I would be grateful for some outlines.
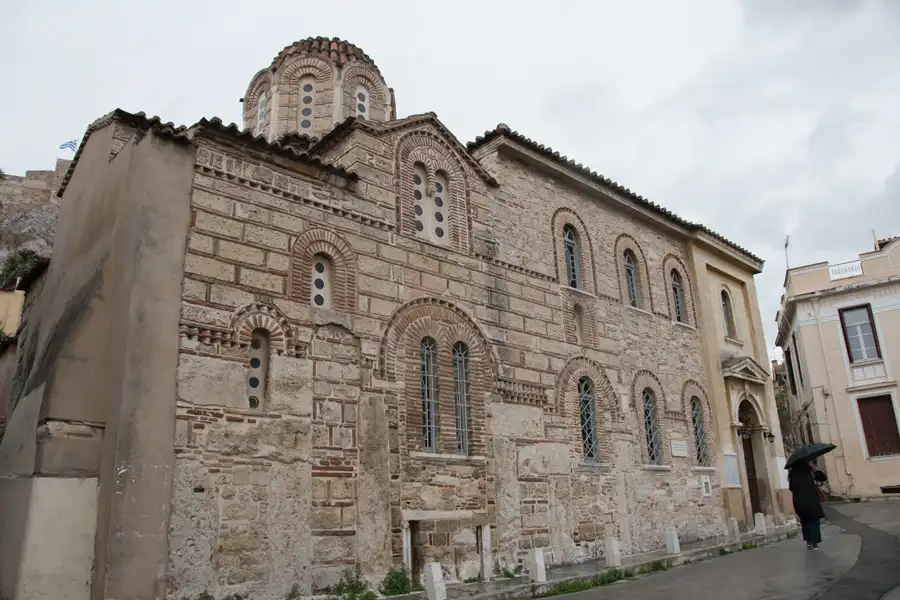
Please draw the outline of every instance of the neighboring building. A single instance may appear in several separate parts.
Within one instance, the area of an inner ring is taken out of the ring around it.
[[[319,593],[355,565],[370,582],[405,564],[417,575],[426,559],[440,561],[449,581],[485,576],[518,562],[528,548],[543,547],[550,565],[600,557],[605,536],[617,536],[630,553],[658,548],[666,527],[676,525],[683,541],[722,534],[728,515],[750,524],[756,510],[779,516],[785,507],[780,433],[753,278],[763,261],[701,226],[692,223],[501,125],[464,147],[432,113],[397,119],[394,96],[375,64],[360,49],[339,40],[312,38],[290,45],[252,79],[244,99],[244,129],[205,119],[188,129],[117,109],[91,125],[63,182],[54,255],[18,343],[10,420],[0,450],[0,542],[0,592],[16,599],[23,585],[88,597],[76,581],[91,581],[94,598],[179,598],[247,591],[257,600],[281,599],[295,583],[304,595]]]
[[[9,253],[17,249],[27,249],[32,250],[45,257],[49,255],[55,231],[58,211],[57,192],[63,177],[69,168],[71,161],[57,158],[55,171],[27,171],[25,176],[17,176],[4,173],[0,178],[0,265]]]
[[[792,435],[802,442],[826,442],[839,446],[818,463],[828,472],[830,491],[841,496],[858,497],[900,493],[900,437],[898,433],[896,373],[900,372],[900,237],[877,241],[874,250],[859,255],[858,260],[834,265],[819,263],[788,269],[779,313],[777,345],[784,351],[793,424]]]

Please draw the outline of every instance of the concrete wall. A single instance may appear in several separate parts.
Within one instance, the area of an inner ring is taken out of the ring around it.
[[[13,600],[89,600],[97,503],[97,478],[61,478],[33,477],[29,478],[0,478],[0,504],[4,509],[0,514],[0,590],[0,596]],[[25,540],[24,545],[9,542],[17,540]]]

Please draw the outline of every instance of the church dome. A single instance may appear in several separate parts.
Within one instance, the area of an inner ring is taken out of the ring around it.
[[[361,119],[385,121],[397,118],[393,91],[387,85],[374,61],[358,47],[351,43],[335,38],[316,37],[298,41],[286,47],[276,55],[270,66],[256,73],[251,80],[243,100],[244,106],[243,113],[244,127],[273,140],[287,134],[296,134],[321,138],[338,123],[351,116]]]

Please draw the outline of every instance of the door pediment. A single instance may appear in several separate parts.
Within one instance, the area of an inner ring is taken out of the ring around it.
[[[765,384],[769,378],[769,372],[751,357],[745,355],[741,357],[733,357],[723,360],[721,364],[724,379],[738,379],[760,384]]]

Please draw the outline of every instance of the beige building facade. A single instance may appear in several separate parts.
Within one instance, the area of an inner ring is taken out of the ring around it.
[[[900,372],[900,237],[875,241],[874,250],[860,254],[857,260],[839,264],[819,263],[788,269],[785,279],[785,290],[778,315],[778,345],[784,350],[793,427],[792,437],[804,443],[817,442],[833,443],[839,447],[820,461],[829,478],[828,484],[834,494],[850,497],[866,497],[900,493],[900,435],[898,431],[898,402],[896,373]]]
[[[56,591],[78,565],[92,565],[70,598],[179,598],[245,592],[264,600],[282,598],[295,583],[303,595],[319,594],[355,565],[370,582],[401,566],[418,575],[426,561],[439,561],[449,581],[488,577],[519,562],[528,549],[542,548],[550,565],[602,557],[604,536],[617,536],[628,553],[660,547],[665,527],[676,526],[683,541],[720,535],[730,515],[750,524],[753,513],[783,514],[782,447],[753,279],[763,262],[747,251],[501,125],[463,146],[433,113],[397,118],[394,94],[371,59],[347,41],[311,38],[290,45],[252,79],[243,101],[243,128],[212,119],[185,128],[117,110],[91,125],[60,188],[60,213],[52,260],[21,320],[0,457],[3,515],[25,525],[3,541],[2,593],[22,599],[26,585]],[[34,544],[33,515],[55,502],[67,504],[60,532],[75,567],[61,569]]]

